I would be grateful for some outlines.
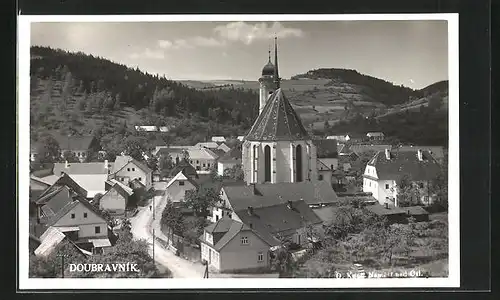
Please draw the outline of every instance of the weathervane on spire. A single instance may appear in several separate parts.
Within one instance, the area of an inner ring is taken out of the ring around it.
[[[277,41],[277,37],[275,33],[275,66],[274,71],[275,69],[274,76],[274,80],[276,87],[276,89],[279,89],[280,87],[280,81],[278,67],[278,58]]]

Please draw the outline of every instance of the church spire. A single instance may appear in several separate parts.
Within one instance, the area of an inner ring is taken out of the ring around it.
[[[279,89],[280,87],[280,81],[278,67],[278,57],[277,42],[277,38],[275,35],[275,63],[274,80],[276,87],[276,89]]]
[[[268,54],[268,63],[271,63],[271,45],[269,45]]]

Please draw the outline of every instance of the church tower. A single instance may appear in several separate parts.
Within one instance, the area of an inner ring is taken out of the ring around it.
[[[274,90],[274,84],[273,79],[275,68],[271,61],[271,52],[269,48],[268,55],[268,63],[264,66],[262,71],[262,75],[259,79],[260,86],[259,101],[259,114],[261,113],[267,101]]]
[[[275,37],[275,60],[273,68],[272,85],[274,91],[265,102],[257,119],[245,139],[242,151],[242,159],[244,174],[244,179],[247,184],[258,183],[272,183],[312,181],[317,181],[317,161],[316,148],[313,144],[311,138],[304,127],[299,117],[292,107],[280,86],[281,80],[279,76],[277,42]],[[262,91],[262,80],[261,82],[261,93]]]

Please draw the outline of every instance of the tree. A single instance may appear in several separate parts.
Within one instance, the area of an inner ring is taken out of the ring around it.
[[[121,107],[121,102],[120,104],[121,98],[119,93],[115,95],[115,99],[113,109],[115,111],[119,111]]]
[[[44,163],[52,163],[60,161],[60,150],[59,143],[51,135],[47,135],[42,138],[39,142],[37,149],[38,153],[37,158],[39,162]]]
[[[219,195],[213,188],[201,188],[197,190],[190,190],[186,191],[185,196],[185,202],[187,206],[194,210],[195,216],[199,216],[206,217],[209,215],[209,208],[213,207],[216,203],[221,202]]]
[[[95,194],[93,199],[92,202],[93,205],[96,209],[101,210],[100,207],[100,199],[101,199],[103,195],[102,193],[99,193]]]
[[[397,206],[405,207],[413,205],[418,199],[416,199],[416,189],[413,183],[412,177],[408,174],[404,174],[397,182]]]
[[[274,270],[279,272],[279,277],[290,277],[296,267],[296,263],[294,261],[292,254],[290,250],[290,246],[292,243],[290,239],[284,235],[278,234],[277,237],[280,242],[280,244],[276,250],[270,253],[271,262],[271,266]]]
[[[168,154],[161,155],[161,156],[159,160],[159,164],[160,176],[164,177],[169,175],[174,166],[174,163],[170,155]]]
[[[157,170],[159,166],[159,162],[156,156],[155,156],[150,153],[146,161],[147,165],[151,170],[155,171]]]
[[[174,233],[181,234],[184,230],[183,216],[178,207],[176,207],[172,201],[168,199],[167,203],[162,213],[161,223],[166,226],[169,231],[171,235],[166,234],[169,239],[173,236]]]
[[[237,164],[232,167],[224,170],[224,175],[222,176],[236,180],[243,180],[244,178],[244,173],[241,164]]]
[[[126,155],[128,155],[137,160],[141,161],[145,160],[143,154],[148,152],[147,145],[148,143],[146,138],[141,136],[128,136],[123,143],[124,148]]]
[[[80,161],[76,156],[74,152],[70,151],[65,151],[63,154],[63,159],[69,163],[79,163]]]

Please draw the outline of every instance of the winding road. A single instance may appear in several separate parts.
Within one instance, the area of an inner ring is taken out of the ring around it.
[[[136,216],[130,219],[131,223],[131,230],[135,239],[143,239],[149,242],[150,247],[149,251],[151,256],[153,253],[153,240],[152,229],[155,228],[155,235],[163,236],[160,226],[161,215],[166,203],[166,197],[160,196],[155,196],[155,217],[153,220],[153,212],[149,210],[149,205],[140,209]],[[170,270],[174,278],[203,278],[204,269],[203,265],[194,263],[177,256],[172,251],[164,249],[157,241],[154,241],[154,258],[156,263],[162,265]]]

